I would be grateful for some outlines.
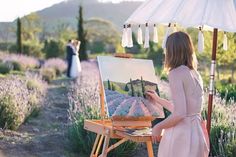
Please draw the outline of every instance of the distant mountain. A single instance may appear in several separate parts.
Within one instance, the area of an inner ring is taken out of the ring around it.
[[[132,13],[141,3],[142,2],[133,2],[111,3],[101,3],[96,0],[84,0],[82,4],[83,6],[85,19],[88,19],[93,17],[97,17],[105,19],[110,21],[114,23],[118,28],[122,28],[122,25],[125,21]],[[76,18],[78,15],[78,9],[80,2],[77,0],[70,0],[68,1],[59,3],[54,5],[50,7],[37,12],[42,18],[45,22],[52,25],[53,23],[62,22],[66,22],[71,24],[75,27],[77,22]]]
[[[109,2],[105,3],[98,2],[98,0],[82,0],[82,4],[84,8],[84,13],[85,19],[88,19],[93,17],[97,17],[102,18],[108,20],[112,22],[116,25],[119,30],[121,29],[123,24],[127,19],[134,11],[136,9],[143,3],[139,1],[133,1],[117,3],[113,3]],[[78,15],[78,7],[81,2],[81,0],[67,0],[67,1],[56,4],[50,7],[37,12],[42,18],[46,24],[50,26],[54,26],[55,25],[59,22],[65,22],[71,24],[71,26],[76,27],[77,21],[76,22],[76,18]],[[235,8],[236,6],[236,0],[234,0],[235,4]]]
[[[142,2],[132,2],[110,3],[103,3],[99,2],[96,0],[84,0],[82,4],[83,5],[84,13],[84,19],[87,20],[91,18],[98,17],[107,20],[111,21],[116,27],[119,30],[121,30],[123,24],[126,20],[132,13]],[[41,18],[44,25],[44,27],[48,28],[48,30],[51,30],[55,28],[60,23],[65,23],[69,24],[72,28],[76,29],[77,23],[76,17],[78,16],[78,10],[80,2],[79,0],[67,0],[69,1],[62,2],[54,5],[50,7],[44,9],[40,11],[36,12]],[[0,40],[4,41],[4,38],[1,34],[4,36],[4,32],[6,32],[9,28],[9,26],[15,28],[15,21],[11,23],[6,23],[0,22]],[[14,38],[15,34],[11,32],[8,40],[15,40]]]

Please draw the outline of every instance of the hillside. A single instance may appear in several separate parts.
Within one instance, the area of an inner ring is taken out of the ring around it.
[[[87,1],[83,1],[84,11],[84,15],[85,19],[88,19],[93,17],[97,17],[105,19],[110,21],[114,23],[118,28],[121,27],[122,29],[122,25],[125,21],[132,13],[141,3],[142,2],[133,2],[111,3],[101,3],[96,0],[85,0]],[[78,0],[68,0],[70,1],[63,2],[52,6],[52,7],[44,9],[38,12],[37,13],[41,16],[44,21],[50,25],[53,25],[53,23],[62,22],[66,22],[70,23],[74,27],[76,27],[76,18],[78,14],[78,7],[80,3]]]
[[[96,0],[84,0],[83,2],[84,16],[85,20],[90,19],[96,17],[107,20],[111,21],[115,26],[117,30],[121,30],[124,22],[141,3],[142,2],[133,2],[111,3],[101,3]],[[70,27],[76,29],[77,23],[76,17],[78,16],[78,9],[80,2],[81,1],[75,0],[67,0],[69,1],[62,2],[54,5],[48,8],[46,8],[40,11],[36,12],[41,18],[42,20],[42,24],[48,29],[46,30],[52,31],[61,23],[65,23],[70,25]],[[9,23],[0,22],[0,41],[10,41],[15,40],[15,34],[13,33],[15,28],[15,22],[7,22]],[[10,34],[6,34],[6,32],[10,32]]]

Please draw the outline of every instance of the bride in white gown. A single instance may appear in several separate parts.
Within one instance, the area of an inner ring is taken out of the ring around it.
[[[70,77],[73,78],[77,78],[79,75],[81,71],[81,66],[79,58],[79,57],[80,41],[76,40],[75,39],[72,43],[73,45],[73,49],[76,55],[73,55],[72,59],[72,63],[70,73]]]

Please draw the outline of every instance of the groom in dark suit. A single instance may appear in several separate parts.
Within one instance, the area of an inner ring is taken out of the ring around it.
[[[73,45],[71,40],[69,40],[67,46],[66,47],[67,57],[66,57],[68,65],[67,70],[67,77],[70,77],[70,72],[72,64],[72,59],[73,55],[76,55],[74,51]]]

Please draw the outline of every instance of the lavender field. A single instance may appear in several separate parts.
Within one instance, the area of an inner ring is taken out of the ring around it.
[[[74,80],[65,78],[66,63],[62,60],[57,58],[46,60],[42,66],[37,58],[20,55],[4,54],[0,52],[1,64],[7,68],[6,73],[0,75],[0,106],[1,118],[0,123],[1,127],[0,136],[0,155],[4,157],[9,156],[25,157],[32,156],[46,156],[50,157],[65,156],[78,156],[86,157],[90,152],[96,135],[83,129],[83,121],[86,119],[100,119],[99,71],[96,60],[85,61],[81,63],[83,70],[78,78]],[[212,156],[229,156],[233,154],[235,149],[236,132],[236,105],[233,100],[227,101],[221,98],[219,94],[215,95],[214,102],[211,139],[212,145]],[[116,151],[111,152],[111,156],[131,156],[142,157],[147,154],[145,146],[130,142],[118,147]],[[161,97],[170,98],[168,81],[166,81],[157,77]],[[207,91],[205,94],[205,105],[202,112],[203,117],[206,117],[207,101]],[[154,144],[155,153],[158,147]],[[15,68],[20,66],[24,68]]]

